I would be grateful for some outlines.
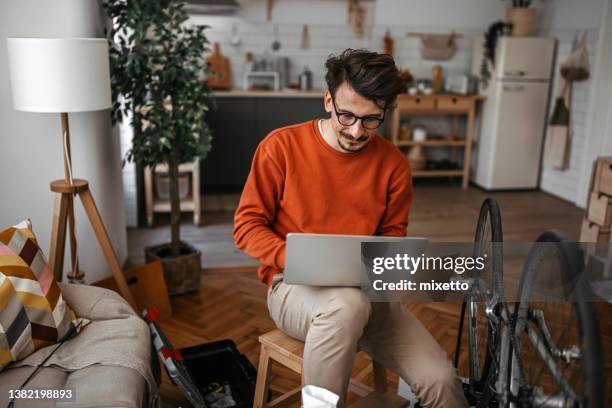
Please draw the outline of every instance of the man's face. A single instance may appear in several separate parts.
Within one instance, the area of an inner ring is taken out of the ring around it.
[[[378,120],[384,119],[384,110],[374,102],[360,95],[356,92],[345,82],[336,89],[334,97],[327,91],[324,98],[325,110],[331,113],[331,124],[337,140],[338,145],[342,151],[349,152],[357,152],[364,148],[370,139],[375,133],[375,129],[367,129],[376,125]],[[350,123],[351,115],[366,118],[365,120],[357,119],[351,126],[345,123]],[[367,127],[364,127],[364,120]]]

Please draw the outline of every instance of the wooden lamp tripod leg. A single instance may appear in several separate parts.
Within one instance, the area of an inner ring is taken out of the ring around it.
[[[50,254],[49,263],[54,275],[56,281],[60,282],[62,281],[66,231],[66,225],[68,210],[68,199],[66,195],[61,193],[56,193],[52,227]]]
[[[77,250],[77,240],[76,240],[74,208],[75,197],[71,194],[68,195],[64,195],[68,200],[67,219],[68,217],[68,235],[70,244],[71,262],[71,267],[68,276],[70,283],[83,283],[84,274],[79,269]]]
[[[104,225],[89,189],[87,189],[78,193],[83,205],[100,245],[109,265],[120,292],[132,307],[135,311],[139,312],[122,270],[120,266]]]

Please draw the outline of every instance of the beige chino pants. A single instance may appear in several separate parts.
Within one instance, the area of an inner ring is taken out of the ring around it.
[[[275,276],[267,298],[268,307],[271,317],[283,332],[305,342],[303,374],[304,384],[324,387],[340,396],[339,407],[344,404],[357,347],[366,352],[376,361],[399,375],[412,389],[419,399],[423,407],[468,407],[455,369],[442,349],[421,322],[398,303],[371,303],[367,296],[358,288],[334,287],[317,287],[285,284],[281,274]]]

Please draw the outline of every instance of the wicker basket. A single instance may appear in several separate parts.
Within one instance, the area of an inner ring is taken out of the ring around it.
[[[199,290],[201,283],[201,252],[196,249],[187,243],[181,242],[181,255],[177,257],[168,256],[171,251],[169,243],[145,248],[145,254],[146,262],[150,262],[158,260],[162,262],[166,284],[170,296]]]

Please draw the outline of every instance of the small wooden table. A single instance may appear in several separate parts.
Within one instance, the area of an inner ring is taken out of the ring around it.
[[[168,168],[166,164],[157,164],[154,175],[152,168],[148,166],[144,169],[145,192],[147,223],[150,228],[154,223],[154,213],[167,212],[171,211],[170,199],[163,199],[155,196],[154,189],[155,175],[168,174]],[[189,174],[191,179],[191,190],[187,197],[180,200],[180,208],[181,212],[193,212],[193,216],[194,224],[199,226],[201,222],[201,203],[200,180],[200,169],[199,160],[192,163],[186,163],[179,165],[179,174]]]
[[[475,95],[468,96],[443,94],[433,95],[413,95],[403,94],[397,97],[397,107],[392,114],[391,133],[391,141],[400,148],[411,148],[418,145],[425,147],[437,147],[446,146],[451,147],[453,156],[457,147],[461,147],[465,149],[462,169],[450,170],[425,170],[413,171],[413,177],[429,177],[462,176],[462,189],[467,189],[469,181],[469,175],[474,127],[474,120],[478,101],[484,101],[485,96]],[[450,135],[444,137],[417,142],[410,140],[400,140],[400,118],[406,115],[449,115],[453,117],[453,129]],[[459,119],[462,115],[467,117],[466,133],[462,136],[459,135]]]

